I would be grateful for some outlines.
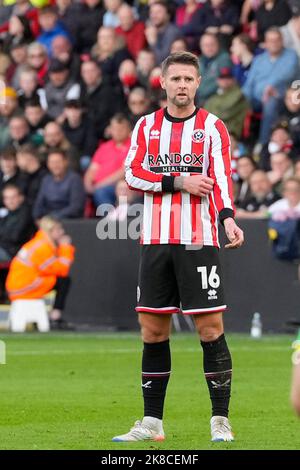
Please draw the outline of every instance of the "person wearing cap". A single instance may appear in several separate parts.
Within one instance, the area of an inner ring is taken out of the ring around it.
[[[47,106],[47,113],[52,119],[56,119],[60,118],[59,122],[64,119],[62,115],[65,101],[71,99],[79,99],[80,87],[71,76],[67,64],[57,59],[52,59],[49,66],[49,80],[45,87],[45,94]]]
[[[220,69],[217,81],[218,87],[217,92],[213,95],[205,102],[204,106],[206,110],[218,116],[221,118],[227,127],[229,132],[235,134],[239,138],[241,137],[245,118],[248,110],[249,110],[249,105],[234,77],[232,67],[224,67]]]

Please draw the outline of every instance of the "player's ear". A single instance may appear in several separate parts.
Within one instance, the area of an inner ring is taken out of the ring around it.
[[[202,78],[201,75],[198,77],[198,88],[200,86]]]
[[[162,89],[165,89],[165,79],[163,75],[162,75],[158,78],[160,78],[160,82]]]

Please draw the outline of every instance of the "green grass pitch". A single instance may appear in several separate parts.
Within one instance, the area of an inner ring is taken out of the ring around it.
[[[209,431],[210,405],[202,368],[202,354],[196,334],[176,334],[172,336],[172,373],[167,394],[164,423],[167,440],[162,443],[137,443],[127,444],[110,442],[114,435],[126,432],[136,419],[142,416],[142,402],[140,388],[140,373],[141,349],[139,336],[135,334],[29,334],[23,335],[2,334],[0,339],[6,343],[7,355],[7,365],[0,365],[1,403],[0,422],[1,430],[0,449],[96,449],[100,450],[125,449],[177,450],[228,449],[299,449],[300,420],[295,417],[290,407],[289,398],[291,367],[291,343],[293,338],[289,336],[266,336],[258,342],[244,335],[227,335],[233,358],[234,370],[231,409],[231,420],[236,439],[234,443],[211,443]]]

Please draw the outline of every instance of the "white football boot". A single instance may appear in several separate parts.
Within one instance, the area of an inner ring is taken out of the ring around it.
[[[231,441],[235,440],[229,423],[228,418],[221,416],[213,416],[210,421],[211,427],[211,440],[214,442]]]
[[[144,417],[142,421],[136,421],[134,425],[127,434],[125,434],[113,437],[112,441],[117,442],[127,442],[144,441],[148,440],[153,441],[164,441],[165,437],[162,424],[162,420],[156,418],[150,417]]]

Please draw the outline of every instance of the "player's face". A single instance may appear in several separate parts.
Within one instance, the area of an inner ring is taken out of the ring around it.
[[[161,77],[161,87],[166,90],[167,98],[168,102],[170,102],[174,105],[180,108],[186,107],[193,103],[197,89],[200,84],[201,78],[198,74],[194,66],[182,64],[171,64],[168,68],[164,76]]]

